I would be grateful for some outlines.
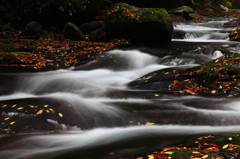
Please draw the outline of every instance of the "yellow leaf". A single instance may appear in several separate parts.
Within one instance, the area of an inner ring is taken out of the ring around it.
[[[40,110],[35,114],[38,115],[43,113],[43,109]]]
[[[8,120],[10,118],[8,117],[3,120]]]
[[[2,108],[7,107],[7,105],[3,105]]]
[[[58,113],[59,116],[62,117],[63,117],[63,114],[62,113]]]
[[[48,105],[44,105],[44,107],[48,107]]]
[[[49,108],[49,109],[52,113],[56,113],[55,112],[53,109]]]
[[[216,90],[211,90],[211,93],[214,94],[216,93]]]
[[[223,146],[222,149],[226,149],[229,145],[230,144],[227,144]]]
[[[24,107],[21,107],[17,108],[17,110],[21,110],[25,108]]]
[[[9,124],[12,125],[16,122],[14,121]]]
[[[48,113],[50,113],[50,111],[48,110],[45,111]]]
[[[114,152],[110,152],[109,155],[114,155]]]
[[[232,140],[232,137],[229,137],[228,140]]]
[[[34,105],[29,105],[29,107],[34,108]]]
[[[157,94],[155,94],[155,96],[160,96]]]
[[[148,155],[148,159],[154,159],[154,156],[152,155]]]
[[[201,158],[203,159],[208,158],[208,155],[205,155]]]
[[[15,104],[11,107],[13,108],[17,106],[17,104]]]
[[[174,153],[173,151],[168,151],[164,153],[166,154],[170,154],[170,155]]]

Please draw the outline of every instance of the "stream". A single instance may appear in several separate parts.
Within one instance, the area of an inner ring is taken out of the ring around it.
[[[0,95],[1,123],[0,131],[4,132],[0,137],[0,159],[74,159],[109,158],[130,159],[144,156],[165,147],[180,143],[187,139],[203,135],[218,134],[231,134],[240,133],[240,100],[237,98],[166,94],[157,91],[131,89],[127,87],[128,83],[154,71],[169,68],[186,68],[199,65],[204,62],[226,55],[240,54],[240,46],[238,42],[228,41],[228,33],[235,28],[226,28],[222,26],[232,18],[208,18],[205,23],[174,23],[174,37],[171,43],[160,48],[144,48],[146,47],[117,49],[106,52],[100,55],[98,59],[83,66],[72,67],[68,69],[33,73],[0,73],[1,80],[9,85],[14,90]],[[17,130],[21,131],[15,135],[8,135]]]

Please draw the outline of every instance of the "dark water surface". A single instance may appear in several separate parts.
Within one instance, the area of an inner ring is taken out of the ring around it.
[[[87,65],[69,69],[34,73],[0,73],[1,86],[9,87],[9,92],[3,92],[0,97],[1,121],[0,131],[3,133],[0,137],[0,158],[7,159],[54,159],[117,158],[134,158],[143,156],[151,152],[159,150],[163,147],[182,142],[186,139],[197,136],[213,134],[229,134],[240,133],[240,102],[239,98],[191,96],[182,96],[170,94],[164,94],[148,90],[133,90],[127,87],[128,83],[151,72],[167,68],[189,67],[197,65],[223,55],[240,54],[240,45],[236,42],[229,42],[227,34],[233,29],[224,28],[223,23],[229,21],[228,17],[200,24],[188,24],[178,23],[174,24],[175,28],[174,38],[171,44],[155,48],[140,47],[136,48],[127,48],[123,50],[113,50],[105,53],[96,60]],[[10,135],[13,131],[18,135]]]

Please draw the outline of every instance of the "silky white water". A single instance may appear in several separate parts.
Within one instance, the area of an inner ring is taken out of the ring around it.
[[[106,158],[120,157],[122,154],[135,153],[147,150],[150,151],[162,148],[191,137],[212,134],[229,134],[240,133],[240,107],[240,99],[226,97],[218,98],[195,96],[179,96],[171,94],[164,94],[150,90],[135,90],[127,87],[128,83],[154,71],[175,68],[173,69],[192,67],[216,58],[222,56],[234,53],[239,53],[235,49],[238,45],[233,42],[228,42],[228,34],[223,32],[222,24],[227,21],[217,21],[200,24],[179,24],[175,25],[175,31],[185,32],[185,39],[173,39],[172,48],[166,51],[160,49],[153,53],[136,49],[132,50],[121,50],[117,49],[106,52],[96,60],[91,62],[84,66],[80,66],[71,69],[41,72],[35,73],[5,73],[1,75],[17,76],[16,84],[17,86],[12,94],[0,95],[0,102],[14,108],[17,103],[16,108],[35,107],[45,111],[53,110],[56,112],[42,117],[45,122],[46,127],[54,125],[58,128],[56,131],[35,131],[28,134],[24,133],[13,136],[9,141],[4,144],[0,144],[0,158],[13,159],[47,159],[68,158],[68,154],[74,154],[78,158],[83,158],[90,155],[102,155]],[[2,115],[7,115],[11,118],[29,116],[28,112],[19,112],[12,108],[12,112],[2,112]],[[3,134],[0,139],[4,139],[9,140]],[[200,41],[205,43],[194,43]]]

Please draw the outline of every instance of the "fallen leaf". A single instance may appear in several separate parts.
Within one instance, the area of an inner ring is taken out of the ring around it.
[[[229,145],[230,144],[227,144],[223,146],[222,149],[226,149]]]
[[[10,121],[10,125],[16,124],[15,123],[15,121],[11,122]]]
[[[63,117],[63,114],[62,113],[58,113],[59,116],[62,117]]]
[[[43,109],[40,110],[35,114],[38,115],[43,113]]]

